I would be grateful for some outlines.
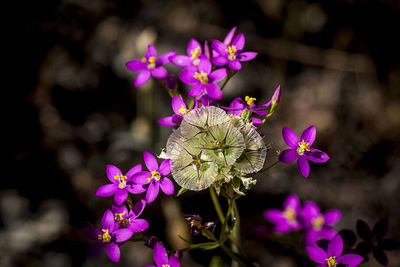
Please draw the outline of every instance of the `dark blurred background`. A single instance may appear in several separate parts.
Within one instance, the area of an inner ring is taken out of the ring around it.
[[[238,202],[242,217],[242,235],[244,248],[248,256],[265,267],[314,266],[294,238],[271,236],[267,238],[258,235],[255,228],[268,225],[261,213],[267,208],[280,208],[287,194],[296,193],[302,201],[313,200],[324,210],[337,208],[342,210],[343,216],[336,229],[355,229],[356,219],[363,219],[371,225],[383,217],[389,220],[388,236],[400,240],[400,178],[400,95],[399,40],[399,2],[395,0],[282,1],[276,0],[231,1],[149,0],[137,1],[65,0],[61,1],[20,1],[4,4],[3,15],[3,63],[6,69],[3,84],[4,97],[5,117],[4,127],[9,136],[4,140],[13,158],[11,169],[7,163],[0,191],[0,266],[116,266],[103,254],[94,260],[84,260],[89,241],[80,231],[88,221],[97,225],[103,213],[111,204],[111,199],[95,197],[94,192],[100,186],[108,182],[105,173],[106,164],[114,164],[126,173],[134,164],[143,163],[142,154],[144,150],[159,154],[172,129],[159,126],[155,121],[172,113],[168,95],[154,79],[138,89],[133,86],[135,75],[124,66],[127,61],[143,57],[148,44],[153,44],[161,54],[171,50],[184,55],[190,37],[201,41],[222,40],[234,25],[246,36],[245,50],[260,52],[255,60],[243,64],[243,68],[226,86],[221,104],[227,104],[237,96],[253,96],[262,104],[271,97],[277,85],[281,84],[282,98],[276,113],[262,129],[272,148],[266,159],[267,166],[276,160],[275,151],[286,147],[281,138],[281,128],[286,125],[298,133],[311,124],[317,126],[317,139],[313,146],[326,152],[331,158],[326,164],[311,164],[311,176],[306,180],[298,174],[295,164],[280,165],[263,175],[259,175],[257,185]],[[177,249],[186,246],[175,235],[180,234],[188,238],[187,227],[181,216],[181,212],[199,214],[207,221],[217,219],[207,191],[196,193],[187,193],[178,198],[168,197],[161,193],[156,201],[147,207],[141,217],[151,222],[145,235],[157,235],[169,249]],[[152,251],[139,242],[122,246],[119,266],[139,266],[152,263]],[[226,256],[218,250],[210,253],[196,252],[184,255],[183,266],[208,266],[212,255]],[[400,266],[399,252],[388,252],[390,266]],[[372,256],[370,261],[362,266],[379,266]],[[168,65],[169,72],[178,73],[179,68]]]

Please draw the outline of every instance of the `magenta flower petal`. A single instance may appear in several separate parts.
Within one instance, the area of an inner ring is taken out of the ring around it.
[[[171,256],[169,260],[168,265],[171,267],[180,267],[180,263],[178,259],[174,256]]]
[[[307,218],[315,218],[319,216],[321,212],[320,211],[319,207],[314,202],[310,201],[305,201],[303,205],[303,207],[301,212],[301,216],[306,219]]]
[[[97,242],[92,243],[89,247],[87,252],[86,257],[89,258],[89,259],[94,258],[100,255],[104,249],[105,246],[103,242],[95,241]]]
[[[306,246],[306,248],[305,249],[310,258],[314,261],[320,263],[326,263],[326,260],[324,259],[328,258],[328,256],[326,252],[322,249],[320,247],[314,246]]]
[[[278,158],[279,160],[280,161],[284,163],[290,163],[294,161],[298,156],[298,155],[295,149],[286,149],[280,153]]]
[[[143,199],[140,200],[133,206],[132,211],[133,215],[133,219],[137,218],[143,211],[146,205],[146,201]]]
[[[112,195],[117,191],[118,187],[118,185],[116,184],[107,184],[102,186],[97,189],[95,195],[101,197],[108,197]]]
[[[106,173],[109,180],[113,183],[118,183],[118,180],[113,177],[115,176],[122,175],[122,174],[121,170],[117,167],[113,165],[107,165],[106,169]]]
[[[342,254],[343,250],[343,241],[340,235],[338,234],[329,242],[328,246],[327,251],[328,256],[333,256],[338,257]]]
[[[148,59],[151,57],[157,57],[157,52],[154,46],[150,45],[148,45],[148,48],[145,54],[145,58]]]
[[[228,72],[226,68],[220,68],[222,69],[218,69],[209,74],[209,79],[213,82],[218,82],[225,78]]]
[[[157,196],[159,192],[159,182],[151,182],[147,190],[146,197],[146,202],[149,203],[153,202]]]
[[[316,149],[310,148],[310,151],[306,151],[304,152],[304,156],[309,160],[313,162],[320,163],[327,162],[325,161],[329,160],[329,156],[324,152],[320,150]]]
[[[291,208],[297,213],[299,213],[300,207],[300,201],[298,197],[296,195],[292,194],[285,199],[285,200],[283,204],[283,209]]]
[[[131,179],[133,175],[141,171],[142,171],[142,164],[137,164],[128,171],[125,176],[129,179]]]
[[[255,58],[258,54],[257,52],[242,52],[244,53],[240,53],[239,60],[240,61],[249,61]]]
[[[187,109],[186,103],[182,100],[182,98],[175,96],[174,95],[171,101],[172,107],[172,108],[175,114],[180,114],[179,110],[183,107],[185,109]]]
[[[337,233],[335,229],[327,227],[328,226],[324,226],[318,233],[318,237],[322,237],[320,238],[327,240],[331,240]]]
[[[161,244],[157,243],[156,243],[154,247],[153,257],[155,262],[156,262],[157,266],[161,266],[168,263],[168,257],[167,253],[165,249]]]
[[[159,79],[165,78],[167,75],[168,74],[166,69],[165,68],[160,66],[161,67],[158,67],[154,68],[151,72],[152,76]]]
[[[189,67],[184,68],[179,75],[179,78],[186,84],[192,85],[198,83],[198,81],[194,76],[198,68],[189,66]]]
[[[199,72],[203,71],[205,73],[209,74],[211,71],[212,66],[210,61],[207,57],[203,56],[201,58],[200,56],[200,61],[198,67]]]
[[[325,224],[330,225],[334,224],[340,220],[341,216],[341,211],[339,210],[329,210],[324,213],[324,220]]]
[[[235,27],[234,26],[226,36],[223,43],[227,46],[231,44],[233,38],[237,28]]]
[[[118,262],[120,258],[120,249],[116,243],[109,243],[105,246],[105,250],[108,257],[114,262]]]
[[[125,202],[128,196],[127,190],[125,189],[121,189],[117,190],[114,196],[114,200],[117,205],[120,205]]]
[[[274,223],[279,223],[286,222],[286,218],[283,215],[282,211],[278,209],[267,209],[263,214],[266,219]]]
[[[177,55],[170,58],[171,63],[179,67],[183,67],[188,66],[191,64],[191,58],[185,55]]]
[[[89,225],[89,226],[85,228],[82,230],[85,236],[90,239],[94,240],[98,240],[98,235],[103,233],[102,232],[102,231],[96,227],[92,226],[94,225]]]
[[[136,232],[141,232],[145,230],[149,227],[149,223],[146,220],[142,219],[136,219],[130,222],[129,228],[133,230],[136,234]]]
[[[297,159],[297,167],[300,173],[303,177],[307,178],[309,174],[310,168],[309,169],[309,164],[306,158],[302,156],[299,156]]]
[[[183,119],[183,116],[181,115],[173,114],[171,121],[172,119],[172,123],[174,123],[176,125],[180,125]]]
[[[208,83],[210,84],[206,84],[206,89],[208,96],[214,99],[221,99],[222,97],[222,92],[219,86],[213,83]]]
[[[253,125],[256,127],[262,123],[262,119],[254,117],[253,116],[252,121]]]
[[[227,64],[228,63],[228,59],[226,57],[222,56],[218,56],[211,59],[212,64],[216,65],[217,66],[222,66]]]
[[[174,192],[174,186],[172,182],[169,178],[165,177],[160,180],[160,186],[162,191],[167,195],[172,195]]]
[[[200,97],[203,93],[205,89],[205,86],[202,84],[196,84],[198,85],[194,85],[190,90],[189,89],[188,96],[193,97]]]
[[[311,230],[309,230],[305,233],[304,238],[304,244],[307,245],[315,245],[318,240],[319,236],[319,233],[317,231]]]
[[[245,38],[243,34],[244,33],[241,33],[237,35],[233,40],[231,44],[231,46],[235,46],[238,51],[244,50],[243,49],[245,44]]]
[[[142,70],[137,76],[134,82],[134,86],[137,87],[138,87],[146,83],[149,79],[151,75],[151,72],[147,70]]]
[[[126,63],[127,68],[132,71],[135,72],[141,71],[147,69],[147,63],[140,60],[133,60]]]
[[[316,130],[315,126],[312,125],[308,127],[302,132],[300,139],[300,141],[304,141],[303,140],[308,143],[310,147],[313,143],[316,137]]]
[[[190,52],[193,51],[193,52],[197,49],[195,48],[199,48],[199,56],[202,52],[202,48],[200,43],[196,40],[192,38],[189,42],[187,48],[187,55],[190,57],[192,57],[192,53]]]
[[[146,189],[143,185],[139,184],[131,184],[126,187],[127,191],[133,194],[140,194],[146,191]]]
[[[158,163],[156,159],[153,154],[150,153],[146,151],[144,151],[143,155],[144,161],[146,166],[149,171],[157,170],[158,168]]]
[[[111,233],[114,228],[115,223],[114,218],[114,216],[111,210],[107,210],[104,214],[101,221],[101,228],[104,229],[108,229]]]
[[[235,61],[229,61],[229,65],[228,65],[230,69],[237,71],[241,69],[242,67],[241,63],[237,60],[233,60]]]
[[[166,117],[158,120],[158,123],[163,126],[166,126],[167,127],[176,125],[177,124],[172,121],[172,116],[168,116],[170,117]]]
[[[295,132],[289,128],[287,127],[283,127],[282,130],[282,136],[285,142],[290,148],[295,149],[298,147],[299,140]]]
[[[150,179],[152,175],[151,173],[146,171],[142,171],[142,172],[137,173],[132,176],[132,181],[135,183],[140,185],[147,184],[151,181],[148,180],[149,177]]]
[[[160,174],[166,176],[164,175],[168,175],[171,171],[171,161],[169,159],[165,159],[167,160],[162,161],[159,168],[159,172]]]
[[[126,228],[121,228],[123,229],[119,229],[115,231],[114,231],[116,239],[116,242],[123,242],[131,238],[134,233],[132,229]]]
[[[157,64],[156,65],[162,66],[170,62],[170,58],[174,56],[175,55],[175,51],[170,51],[160,56],[156,61]]]
[[[213,40],[211,43],[213,49],[219,54],[223,56],[223,55],[227,54],[226,49],[227,51],[227,46],[223,43],[217,40]]]
[[[274,228],[274,232],[280,233],[284,234],[287,233],[292,230],[292,226],[290,225],[286,222],[282,223],[280,223],[275,225]]]
[[[353,267],[358,265],[363,261],[363,257],[359,256],[361,255],[353,254],[345,254],[337,259],[338,264],[339,263],[348,265],[349,267]]]

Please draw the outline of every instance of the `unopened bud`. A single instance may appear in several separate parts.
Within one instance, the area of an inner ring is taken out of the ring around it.
[[[281,93],[280,89],[280,85],[279,84],[275,91],[272,97],[271,102],[272,105],[277,105],[279,102]]]
[[[166,75],[168,76],[164,79],[164,83],[166,87],[170,90],[176,90],[177,88],[177,81],[174,75]]]

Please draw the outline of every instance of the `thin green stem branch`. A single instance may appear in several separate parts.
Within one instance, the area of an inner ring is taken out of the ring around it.
[[[264,168],[257,173],[262,173],[266,172],[270,169],[275,166],[279,163],[281,162],[278,160],[269,166]]]
[[[211,186],[209,192],[210,190],[210,195],[215,209],[218,216],[222,224],[223,222],[224,224],[224,216],[220,205],[218,199],[215,189],[213,186]]]

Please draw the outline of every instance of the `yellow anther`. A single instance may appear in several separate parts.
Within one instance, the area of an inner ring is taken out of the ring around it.
[[[313,218],[311,222],[312,224],[312,228],[317,231],[319,231],[321,229],[324,224],[324,217],[320,215],[316,218],[314,220]]]
[[[163,264],[162,267],[170,267],[170,265],[168,264]]]
[[[207,84],[208,82],[208,80],[207,73],[206,73],[202,71],[200,73],[198,72],[197,71],[193,77],[199,80],[201,80],[199,81],[203,84]]]
[[[114,176],[114,180],[115,179],[120,181],[128,179],[127,178],[127,177],[121,174],[118,174]]]
[[[142,57],[141,61],[145,63],[147,62],[145,61],[147,61],[145,57]]]
[[[296,150],[299,155],[303,155],[304,153],[304,151],[310,151],[310,146],[309,148],[310,144],[309,143],[304,141],[303,139],[302,141],[298,143],[298,148]]]
[[[193,225],[197,227],[199,230],[202,226],[200,222],[196,220],[192,220],[190,223],[192,224],[190,225]]]
[[[332,256],[326,259],[324,260],[326,260],[329,267],[335,267],[337,263],[336,260],[338,259],[334,256]]]
[[[290,224],[294,224],[296,221],[296,215],[297,215],[294,209],[289,207],[287,208],[283,211],[283,215],[287,220],[289,223]]]
[[[191,50],[190,52],[191,54],[191,58],[189,59],[193,60],[197,58],[199,56],[200,52],[200,47],[196,47],[198,48],[195,48],[195,50]]]
[[[111,237],[108,231],[108,229],[102,229],[103,233],[104,234],[99,234],[98,237],[98,239],[103,241],[103,243],[109,243],[111,239]]]
[[[156,58],[152,56],[152,58],[151,56],[148,60],[148,69],[153,69],[155,68],[155,64]]]
[[[126,210],[122,213],[115,213],[115,221],[121,221],[125,219],[122,217],[122,216],[126,214],[127,211]]]
[[[181,107],[181,108],[177,111],[183,115],[186,115],[188,111],[182,104]]]
[[[245,100],[250,107],[256,100],[256,98],[251,97],[247,96],[246,95]]]
[[[236,58],[236,54],[237,50],[235,46],[228,46],[228,49],[226,50],[225,51],[229,53],[228,58],[230,60],[235,60]]]
[[[146,178],[151,180],[153,178],[156,180],[160,180],[161,176],[159,172],[155,170],[153,171],[151,171],[152,177],[150,178]]]

